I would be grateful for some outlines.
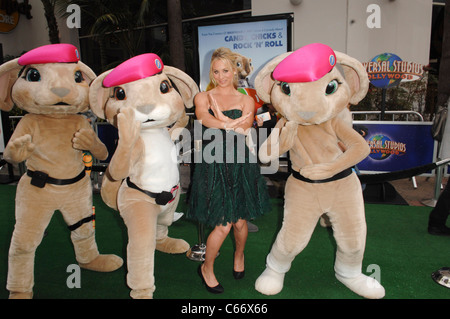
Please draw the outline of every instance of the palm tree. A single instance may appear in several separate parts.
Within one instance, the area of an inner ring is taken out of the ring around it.
[[[184,52],[184,48],[182,30],[182,18],[181,5],[180,0],[167,0],[168,29],[169,35],[169,49],[171,60],[171,65],[180,69],[184,71],[185,69]]]
[[[128,1],[116,0],[41,0],[48,2],[53,2],[54,7],[58,7],[58,15],[61,17],[67,17],[71,14],[65,11],[68,5],[73,4],[80,6],[82,18],[82,28],[81,33],[84,35],[90,35],[98,45],[100,53],[100,59],[102,71],[114,66],[107,63],[106,54],[105,41],[112,39],[119,44],[125,54],[124,59],[134,56],[137,54],[142,42],[144,32],[143,28],[146,16],[150,13],[150,9],[153,4],[151,0],[132,0]],[[118,60],[115,64],[122,62]]]
[[[67,17],[65,10],[69,4],[75,4],[79,6],[82,12],[83,28],[90,28],[86,35],[90,35],[97,42],[100,53],[100,61],[102,71],[110,68],[122,61],[117,61],[111,64],[107,64],[105,44],[105,41],[112,40],[120,46],[125,54],[123,60],[141,53],[141,49],[145,38],[145,26],[148,22],[165,24],[168,20],[170,55],[172,65],[184,70],[184,50],[182,34],[182,29],[181,6],[180,0],[131,0],[127,1],[117,0],[46,0],[58,2],[59,14]],[[163,12],[165,8],[170,8],[167,12]]]
[[[183,12],[181,5],[181,0],[129,0],[125,1],[119,0],[41,0],[44,4],[49,17],[48,23],[51,43],[57,42],[58,27],[52,14],[56,6],[58,17],[68,17],[71,13],[65,12],[69,4],[77,4],[81,10],[82,27],[79,31],[81,35],[91,37],[95,42],[99,51],[100,62],[102,71],[115,66],[113,62],[108,64],[106,48],[108,41],[120,46],[125,54],[116,63],[145,51],[159,54],[163,60],[180,69],[185,71],[185,54],[191,55],[193,60],[193,50],[188,39],[183,43],[182,15],[189,17],[196,17],[210,14],[237,10],[242,8],[242,0],[217,1],[212,7],[208,0],[187,0],[183,2]],[[148,25],[161,26],[161,32],[164,36],[153,42],[154,33],[146,38],[146,33],[152,32]],[[168,32],[168,39],[161,43],[161,39],[163,39]]]
[[[45,15],[47,22],[48,27],[48,31],[50,43],[54,44],[60,42],[59,35],[59,31],[57,21],[55,15],[55,3],[59,0],[41,0],[44,6]]]

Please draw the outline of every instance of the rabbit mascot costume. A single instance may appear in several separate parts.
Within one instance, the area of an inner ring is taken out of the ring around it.
[[[289,271],[292,261],[307,245],[320,217],[326,213],[332,225],[337,247],[336,258],[334,267],[336,278],[354,292],[366,298],[381,298],[385,295],[384,288],[373,278],[362,274],[362,263],[366,238],[366,227],[363,197],[360,182],[352,168],[369,154],[370,150],[365,140],[349,124],[349,104],[356,104],[365,97],[369,84],[367,73],[360,62],[323,44],[314,43],[277,57],[264,66],[255,79],[255,86],[259,97],[265,101],[272,103],[282,116],[274,130],[260,148],[259,157],[262,162],[268,162],[289,151],[293,172],[286,182],[285,193],[284,220],[281,228],[266,260],[266,268],[255,283],[256,290],[267,295],[277,294],[282,290],[285,274]],[[344,144],[344,150],[338,144]]]
[[[123,265],[122,259],[114,255],[100,255],[96,245],[92,209],[92,187],[90,177],[86,174],[83,160],[83,151],[88,151],[95,157],[101,160],[106,159],[108,155],[105,145],[99,140],[90,124],[84,116],[77,114],[88,110],[89,102],[89,85],[95,77],[94,72],[80,61],[78,50],[71,44],[54,44],[36,48],[0,66],[0,108],[5,111],[11,110],[14,105],[28,112],[19,122],[4,152],[4,159],[14,164],[26,161],[27,170],[18,183],[16,195],[16,222],[10,246],[7,288],[10,292],[10,298],[32,298],[34,282],[34,263],[35,251],[39,244],[55,210],[60,211],[69,227],[77,261],[82,268],[104,272],[114,271]]]
[[[101,195],[107,205],[119,211],[128,229],[127,264],[128,271],[127,282],[131,290],[131,297],[137,299],[152,298],[155,290],[154,267],[154,249],[168,253],[184,253],[190,248],[189,244],[183,240],[168,237],[168,228],[173,220],[173,216],[179,200],[179,171],[174,141],[179,135],[187,123],[188,118],[185,113],[185,104],[190,107],[198,88],[194,81],[186,74],[177,68],[166,66],[156,54],[148,53],[136,56],[124,62],[114,69],[103,73],[91,85],[90,96],[91,106],[95,114],[118,128],[119,138],[117,147],[106,172],[102,185]]]

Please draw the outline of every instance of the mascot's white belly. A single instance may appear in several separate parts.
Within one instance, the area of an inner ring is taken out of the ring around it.
[[[176,147],[171,139],[167,128],[161,128],[155,129],[141,131],[141,138],[143,139],[145,148],[142,169],[140,178],[142,188],[152,192],[171,191],[172,187],[178,184],[179,180],[179,173],[177,160]]]

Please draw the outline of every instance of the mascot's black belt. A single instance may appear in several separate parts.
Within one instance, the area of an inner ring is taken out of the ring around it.
[[[164,191],[160,193],[155,193],[148,191],[142,189],[136,185],[132,182],[131,181],[129,177],[127,177],[126,181],[128,186],[131,188],[138,190],[144,193],[152,198],[155,198],[156,204],[161,205],[166,205],[166,204],[171,202],[175,199],[176,193],[177,189],[178,190],[179,186],[177,185],[172,188],[171,192],[165,191]]]
[[[337,180],[344,178],[348,176],[352,173],[352,168],[349,168],[329,178],[320,180],[312,180],[307,178],[303,176],[298,172],[297,171],[293,171],[292,176],[302,181],[310,183],[325,183]]]
[[[91,215],[83,219],[72,225],[68,226],[68,229],[71,231],[73,231],[80,227],[84,224],[89,222],[95,220],[95,215]]]
[[[31,179],[31,183],[32,185],[37,187],[42,188],[44,187],[46,183],[58,185],[66,185],[75,183],[84,178],[86,174],[84,168],[83,171],[77,176],[73,178],[69,179],[56,179],[49,176],[45,173],[40,171],[35,171],[27,170],[27,175],[32,178]]]

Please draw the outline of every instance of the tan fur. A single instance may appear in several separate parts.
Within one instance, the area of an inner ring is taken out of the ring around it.
[[[255,87],[260,98],[271,103],[283,117],[277,124],[272,133],[260,148],[259,157],[262,162],[269,162],[289,150],[292,168],[308,179],[315,180],[327,179],[358,163],[368,155],[370,150],[364,139],[350,125],[348,105],[358,103],[366,94],[369,83],[367,73],[358,61],[340,52],[336,52],[337,61],[344,70],[342,74],[337,67],[317,81],[305,83],[289,83],[291,94],[287,96],[271,76],[273,70],[291,51],[273,59],[259,72],[255,80]],[[360,183],[355,173],[342,179],[324,183],[308,183],[290,176],[286,184],[285,197],[284,222],[270,253],[267,257],[267,268],[256,282],[255,287],[259,292],[270,295],[280,292],[283,286],[284,276],[289,269],[292,261],[307,245],[319,218],[326,213],[332,225],[337,245],[337,251],[335,265],[336,277],[353,291],[367,298],[380,298],[384,296],[384,289],[375,281],[361,273],[361,267],[365,244],[366,228],[364,213],[364,205]],[[328,83],[336,79],[341,83],[335,94],[325,95],[325,89]],[[340,144],[344,145],[344,152]]]
[[[142,189],[156,193],[171,190],[166,184],[165,178],[159,183],[149,184],[147,176],[159,170],[163,172],[168,171],[167,180],[174,177],[170,174],[173,164],[178,169],[176,162],[169,160],[160,160],[160,156],[167,157],[166,148],[148,147],[149,143],[166,143],[165,136],[173,140],[177,138],[182,128],[186,126],[188,118],[185,113],[185,104],[191,107],[193,98],[198,91],[197,85],[186,73],[166,65],[163,73],[121,85],[127,96],[127,100],[117,100],[110,97],[112,88],[104,88],[102,84],[109,71],[102,74],[91,84],[90,99],[93,110],[100,117],[105,118],[118,128],[119,136],[118,145],[104,176],[101,193],[103,199],[107,205],[119,211],[128,229],[127,267],[128,271],[127,280],[128,286],[132,289],[130,294],[132,298],[152,298],[155,289],[154,270],[154,249],[169,253],[184,253],[190,248],[189,244],[183,240],[168,237],[168,228],[173,220],[173,216],[179,200],[179,190],[174,201],[163,206],[156,204],[155,200],[138,190],[129,187],[124,179],[128,178]],[[160,91],[160,83],[169,79],[174,83],[179,92],[174,89],[164,95]],[[153,122],[142,123],[148,118],[157,119]],[[178,184],[179,178],[177,174],[176,179]]]
[[[14,104],[28,112],[20,121],[4,151],[4,158],[11,163],[19,163],[25,161],[28,169],[34,171],[41,171],[56,179],[71,179],[84,170],[82,159],[83,150],[89,150],[97,159],[106,159],[108,153],[106,147],[98,138],[86,119],[76,113],[88,110],[88,100],[89,84],[95,77],[94,72],[81,62],[75,63],[57,63],[39,64],[27,66],[19,79],[18,75],[21,67],[15,59],[0,66],[0,109],[9,111]],[[55,210],[60,210],[67,224],[72,225],[92,214],[92,186],[88,175],[78,182],[68,185],[45,184],[43,189],[30,184],[31,178],[25,174],[18,183],[16,197],[16,224],[11,243],[9,254],[9,264],[7,288],[10,292],[11,298],[31,298],[33,286],[34,258],[35,251]],[[86,223],[70,233],[74,247],[76,259],[83,268],[99,271],[114,271],[122,265],[122,259],[114,255],[100,255],[95,240],[95,232],[91,223]],[[31,67],[37,69],[41,75],[41,82],[30,82],[25,79],[26,71]],[[77,70],[81,71],[85,80],[79,84],[74,81],[74,74]],[[68,105],[54,105],[60,102]]]

